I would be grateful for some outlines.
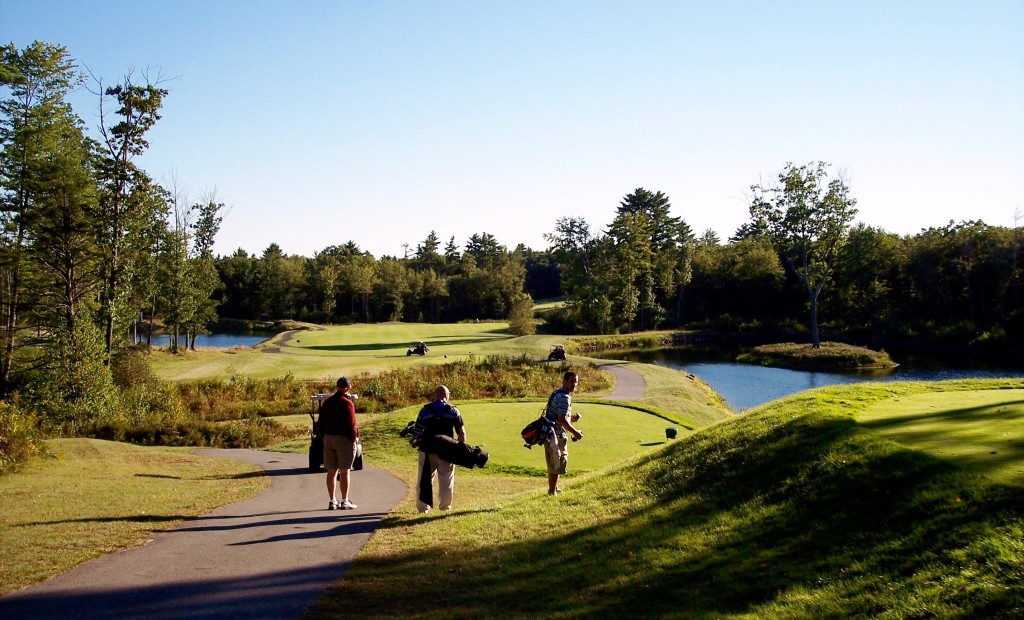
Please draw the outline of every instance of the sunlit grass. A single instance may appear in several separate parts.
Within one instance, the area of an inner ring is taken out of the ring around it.
[[[269,482],[258,467],[237,461],[189,455],[188,449],[148,448],[90,439],[65,439],[46,442],[52,456],[40,457],[18,474],[0,477],[0,550],[0,594],[59,573],[98,555],[143,543],[152,531],[162,530],[221,505],[247,498],[268,487]]]
[[[860,423],[889,438],[969,469],[980,471],[998,481],[1024,486],[1024,390],[1001,389],[959,393],[952,399],[948,393],[927,393],[901,397],[897,396],[872,406],[858,416]]]
[[[388,323],[333,326],[282,333],[255,348],[198,350],[175,355],[163,350],[154,351],[152,358],[153,369],[160,378],[171,380],[223,378],[238,374],[261,378],[280,377],[286,372],[301,380],[332,380],[341,375],[380,371],[417,365],[434,364],[476,356],[500,355],[546,357],[551,343],[560,342],[562,338],[555,336],[535,336],[513,337],[504,321],[448,324]],[[426,356],[406,355],[407,348],[421,339],[430,349]]]

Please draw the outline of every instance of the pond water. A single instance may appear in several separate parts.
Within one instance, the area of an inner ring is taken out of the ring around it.
[[[195,346],[197,349],[202,348],[228,348],[239,346],[252,347],[272,337],[272,335],[236,334],[211,334],[197,336]],[[170,338],[168,335],[163,335],[155,339],[158,346],[169,346]],[[184,343],[183,337],[178,343]]]
[[[801,391],[831,385],[873,381],[931,381],[964,378],[1024,377],[1024,370],[975,367],[936,366],[934,360],[903,364],[895,369],[864,371],[847,373],[793,370],[744,364],[734,362],[736,352],[729,353],[677,348],[601,353],[592,356],[608,359],[616,359],[653,364],[690,372],[698,376],[724,398],[733,410],[739,412]]]

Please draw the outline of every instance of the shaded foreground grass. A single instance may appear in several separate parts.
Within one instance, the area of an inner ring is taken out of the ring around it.
[[[548,498],[542,490],[522,492],[499,477],[489,483],[509,493],[493,492],[444,516],[422,516],[400,511],[386,522],[345,577],[306,616],[313,618],[345,617],[354,608],[367,617],[458,618],[501,617],[598,618],[622,616],[704,618],[736,617],[781,618],[854,617],[911,618],[940,617],[1017,618],[1024,612],[1024,487],[1004,484],[890,440],[858,424],[857,416],[870,405],[896,397],[971,389],[1024,388],[1024,381],[996,381],[842,386],[813,391],[775,402],[611,469],[582,477],[560,496]]]
[[[143,543],[149,534],[231,502],[249,497],[269,485],[269,480],[253,465],[231,460],[193,456],[186,449],[141,447],[92,439],[65,439],[46,442],[52,457],[40,457],[18,474],[0,477],[0,550],[0,594],[59,573],[95,556]]]

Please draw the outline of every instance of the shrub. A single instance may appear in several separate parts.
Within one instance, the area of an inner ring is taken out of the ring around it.
[[[0,402],[0,475],[18,470],[34,455],[41,450],[41,440],[36,419],[32,414],[23,411],[11,404]]]

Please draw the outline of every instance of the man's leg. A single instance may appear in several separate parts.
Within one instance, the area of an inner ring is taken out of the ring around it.
[[[435,455],[430,456],[436,470],[438,478],[438,505],[441,510],[449,510],[452,506],[455,477],[455,465]]]
[[[549,491],[549,495],[555,495],[558,488],[559,474],[555,473],[548,473]]]
[[[341,468],[340,471],[339,489],[341,496],[341,501],[349,500],[350,480],[350,476],[351,470],[347,468]]]
[[[328,469],[326,481],[330,501],[336,501],[336,480],[339,469]]]

